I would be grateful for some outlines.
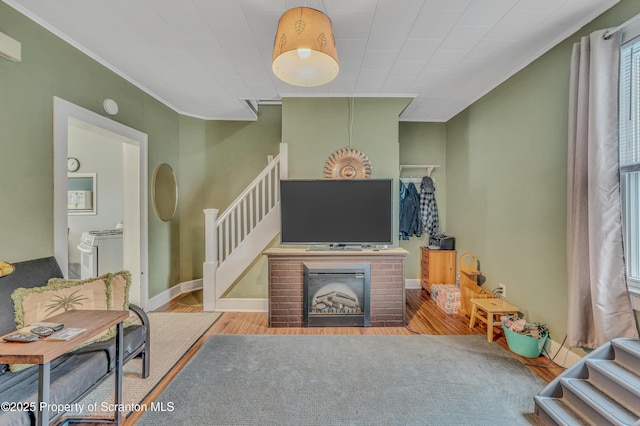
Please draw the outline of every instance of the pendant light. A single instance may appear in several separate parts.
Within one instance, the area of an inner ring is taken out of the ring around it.
[[[277,77],[288,84],[305,87],[319,86],[330,82],[338,75],[339,67],[335,39],[330,18],[320,10],[304,7],[297,7],[289,10],[283,14],[279,21],[275,39],[272,61],[272,70]]]

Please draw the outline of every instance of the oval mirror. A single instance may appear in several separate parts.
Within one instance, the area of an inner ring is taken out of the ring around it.
[[[161,221],[168,221],[174,216],[177,206],[178,197],[176,177],[171,167],[168,164],[164,163],[157,166],[154,173],[152,184],[152,193],[154,210]]]

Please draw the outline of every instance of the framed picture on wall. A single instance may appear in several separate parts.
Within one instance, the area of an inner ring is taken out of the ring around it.
[[[73,215],[97,215],[97,173],[68,173],[67,204],[68,214]]]

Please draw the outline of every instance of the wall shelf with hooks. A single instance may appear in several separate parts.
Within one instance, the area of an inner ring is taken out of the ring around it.
[[[403,170],[415,169],[421,169],[426,170],[426,176],[430,176],[433,170],[440,167],[440,165],[402,165],[401,163],[400,168],[400,174],[401,172],[402,174]]]

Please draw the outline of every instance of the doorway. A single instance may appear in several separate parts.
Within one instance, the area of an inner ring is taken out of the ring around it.
[[[129,300],[146,310],[148,305],[148,244],[147,223],[148,219],[147,166],[147,135],[136,130],[54,96],[54,253],[65,277],[69,277],[69,252],[68,179],[67,160],[69,156],[69,138],[74,129],[80,128],[97,136],[96,140],[122,153],[121,175],[123,191],[121,212],[123,227],[122,234],[123,268],[131,272],[132,281]],[[105,228],[110,226],[99,226]]]

